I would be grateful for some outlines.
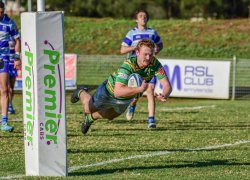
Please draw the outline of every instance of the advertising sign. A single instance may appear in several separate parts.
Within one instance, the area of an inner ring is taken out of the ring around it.
[[[76,79],[77,67],[76,69],[77,61],[77,55],[75,54],[66,54],[64,55],[65,63],[65,85],[67,90],[76,89]],[[18,76],[17,76],[14,88],[16,90],[22,90],[23,85],[22,78],[22,72],[20,69],[18,72]]]
[[[77,62],[77,55],[75,54],[65,54],[65,83],[66,89],[76,89],[76,80],[77,66],[76,68]]]
[[[167,74],[173,89],[172,94],[171,92],[171,97],[185,97],[204,98],[227,99],[229,98],[229,90],[230,68],[230,61],[212,61],[190,60],[164,59],[160,59],[165,71]],[[162,88],[158,81],[156,87],[156,92],[161,92]]]

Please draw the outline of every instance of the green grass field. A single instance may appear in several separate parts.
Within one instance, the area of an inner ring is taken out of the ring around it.
[[[250,116],[249,111],[250,101],[243,101],[170,98],[167,103],[157,102],[156,114],[157,124],[157,130],[147,130],[147,100],[143,97],[138,104],[134,120],[128,122],[123,115],[113,121],[103,120],[98,121],[93,124],[89,133],[84,137],[79,129],[83,116],[82,109],[80,103],[74,104],[69,103],[70,94],[67,93],[66,101],[67,123],[67,134],[69,175],[66,179],[182,179],[250,179]],[[246,19],[240,20],[216,20],[193,24],[186,20],[150,20],[150,27],[156,28],[163,38],[165,49],[160,53],[160,57],[175,57],[186,58],[190,57],[201,58],[231,58],[234,54],[241,58],[250,58],[249,44],[250,22]],[[75,53],[79,55],[100,54],[119,54],[120,44],[127,31],[134,26],[134,22],[130,20],[98,19],[65,17],[65,53]],[[14,104],[17,114],[9,117],[11,123],[15,128],[14,133],[6,133],[0,132],[0,179],[62,179],[49,177],[25,177],[24,148],[22,114],[22,94],[17,94],[14,99]],[[112,66],[98,59],[90,59],[79,61],[77,72],[78,82],[91,85],[93,89],[110,73],[120,65],[121,61],[112,60]],[[85,75],[90,74],[94,71],[100,72],[99,77]],[[85,62],[97,64],[92,66],[94,70],[85,66]]]
[[[67,130],[69,177],[66,179],[250,179],[250,131],[249,113],[250,101],[211,100],[201,99],[186,99],[170,98],[167,103],[157,102],[156,116],[158,129],[154,130],[147,130],[147,100],[143,97],[138,104],[134,120],[130,121],[125,120],[124,114],[112,121],[104,120],[96,121],[91,127],[91,129],[86,136],[83,136],[80,130],[80,125],[83,115],[80,103],[73,104],[69,103],[70,94],[67,93],[66,101],[67,115]],[[22,97],[20,93],[15,96],[14,103],[17,115],[10,115],[10,123],[16,127],[14,133],[6,133],[0,132],[1,143],[0,148],[0,179],[9,178],[32,179],[60,179],[51,177],[43,178],[25,177],[24,149],[22,119]]]
[[[212,20],[207,20],[200,22],[192,22],[189,20],[181,20],[175,19],[171,20],[163,19],[150,19],[148,26],[154,28],[162,38],[164,46],[163,50],[158,55],[162,57],[185,58],[211,58],[232,59],[234,55],[241,59],[250,59],[250,54],[249,48],[250,42],[250,23],[249,19]],[[90,55],[110,55],[114,54],[119,55],[121,43],[127,32],[135,26],[134,20],[130,19],[97,18],[72,17],[66,16],[64,20],[64,28],[65,50],[66,53],[72,53]],[[20,29],[20,16],[13,16],[16,22],[19,29]]]
[[[195,23],[188,20],[169,20],[163,19],[159,20],[155,19],[151,19],[148,24],[148,26],[154,28],[162,38],[164,46],[163,50],[158,55],[163,57],[200,58],[231,58],[235,55],[240,58],[244,58],[249,59],[250,55],[249,49],[250,31],[250,23],[248,19],[216,20],[199,22]],[[88,54],[86,55],[95,54],[104,54],[108,55],[113,54],[120,54],[120,49],[121,43],[127,32],[135,26],[134,20],[105,18],[99,19],[95,18],[65,17],[65,49],[67,53]]]

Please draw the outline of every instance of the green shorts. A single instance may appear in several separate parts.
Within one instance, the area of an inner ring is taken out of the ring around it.
[[[107,80],[106,80],[98,87],[96,91],[93,95],[91,100],[92,100],[94,106],[99,110],[103,110],[108,109],[106,110],[113,108],[116,113],[121,114],[126,111],[127,108],[132,101],[133,99],[124,100],[120,100],[113,97],[109,94],[105,87],[107,82]]]

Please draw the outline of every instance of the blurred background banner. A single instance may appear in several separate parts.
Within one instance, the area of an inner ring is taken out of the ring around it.
[[[65,85],[67,90],[71,89],[75,89],[76,87],[76,75],[77,71],[76,67],[77,61],[77,55],[75,54],[65,54]],[[19,70],[15,85],[15,90],[22,90],[22,74],[21,70]]]
[[[67,90],[72,89],[76,89],[76,80],[77,66],[76,68],[77,62],[77,55],[75,54],[65,54],[65,85]]]
[[[229,90],[230,68],[230,61],[213,61],[197,60],[165,59],[160,59],[165,71],[168,75],[171,84],[173,88],[171,95],[171,97],[183,97],[202,98],[229,99]],[[162,88],[159,81],[156,86],[156,93],[160,93]]]

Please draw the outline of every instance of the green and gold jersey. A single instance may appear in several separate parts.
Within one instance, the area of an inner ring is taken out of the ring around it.
[[[141,68],[137,65],[137,61],[136,57],[130,57],[129,59],[125,60],[119,69],[108,77],[108,82],[107,80],[106,88],[109,93],[113,98],[114,96],[114,87],[116,82],[118,82],[122,84],[127,85],[129,76],[133,73],[135,73],[139,74],[142,78],[148,82],[152,79],[155,74],[158,80],[160,80],[166,77],[167,77],[165,72],[159,60],[154,57],[152,57],[151,64],[150,62],[149,66],[143,69],[139,69]],[[117,98],[120,99],[129,99],[131,98],[120,97],[122,98]]]

